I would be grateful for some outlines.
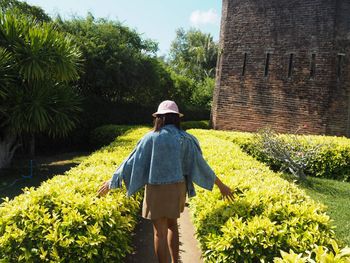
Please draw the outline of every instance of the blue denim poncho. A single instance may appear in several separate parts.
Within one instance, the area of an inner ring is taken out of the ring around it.
[[[123,180],[127,189],[127,195],[130,196],[136,192],[146,184],[168,184],[186,181],[188,197],[195,196],[195,191],[193,183],[205,189],[212,190],[216,178],[215,174],[204,159],[200,148],[199,143],[195,137],[173,125],[166,125],[157,132],[149,132],[138,142],[136,147],[117,169],[114,174],[110,182],[110,189],[121,187]]]

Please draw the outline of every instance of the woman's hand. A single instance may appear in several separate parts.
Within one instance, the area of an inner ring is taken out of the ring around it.
[[[233,201],[233,195],[232,191],[228,186],[221,182],[221,180],[217,177],[216,176],[215,184],[218,186],[221,193],[224,199],[226,198],[232,201]]]
[[[110,189],[109,187],[110,181],[107,181],[103,183],[100,187],[98,191],[98,196],[102,196],[101,197],[106,195],[109,191]]]
[[[226,198],[232,201],[233,201],[233,194],[231,190],[227,185],[223,184],[219,186],[219,190],[220,190],[221,194],[225,200],[225,198]]]

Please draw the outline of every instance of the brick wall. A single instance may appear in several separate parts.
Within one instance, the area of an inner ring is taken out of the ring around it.
[[[322,134],[349,135],[349,89],[350,85],[348,55],[350,31],[350,4],[345,0],[224,0],[223,5],[220,42],[221,51],[218,62],[216,85],[214,93],[212,112],[212,124],[215,129],[230,129],[248,131],[253,131],[266,126],[270,126],[280,132],[292,132],[301,127],[305,127],[300,131],[304,133]],[[338,79],[338,64],[339,54],[342,55],[341,77]],[[268,70],[266,70],[266,64],[267,56],[269,56]],[[314,77],[310,72],[314,63]]]

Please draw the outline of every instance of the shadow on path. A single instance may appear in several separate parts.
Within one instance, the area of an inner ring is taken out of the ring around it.
[[[125,263],[157,263],[156,257],[154,252],[153,235],[153,227],[151,221],[140,217],[139,223],[136,227],[133,238],[132,243],[133,241],[134,252],[126,257]]]
[[[125,263],[158,263],[154,252],[153,235],[153,227],[151,221],[146,219],[140,218],[138,225],[136,227],[132,240],[134,249],[134,253],[127,256]],[[186,206],[184,213],[181,214],[181,218],[178,220],[179,224],[180,246],[180,259],[179,263],[202,263],[201,254],[197,241],[194,235],[194,228],[190,219],[188,209]]]
[[[11,199],[16,196],[22,193],[22,189],[25,187],[37,187],[44,181],[48,180],[56,175],[63,174],[73,167],[77,165],[90,154],[87,152],[72,152],[70,153],[64,153],[48,156],[36,156],[32,163],[32,170],[30,167],[30,159],[26,158],[15,160],[13,164],[10,168],[0,170],[0,203],[2,203],[2,198],[7,197]]]

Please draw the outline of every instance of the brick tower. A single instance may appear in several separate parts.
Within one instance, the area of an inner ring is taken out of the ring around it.
[[[350,0],[223,0],[223,4],[220,39],[220,49],[217,69],[216,86],[214,92],[211,120],[214,129],[254,131],[265,126],[269,126],[280,132],[294,132],[297,128],[304,127],[301,132],[306,133],[350,136]]]

